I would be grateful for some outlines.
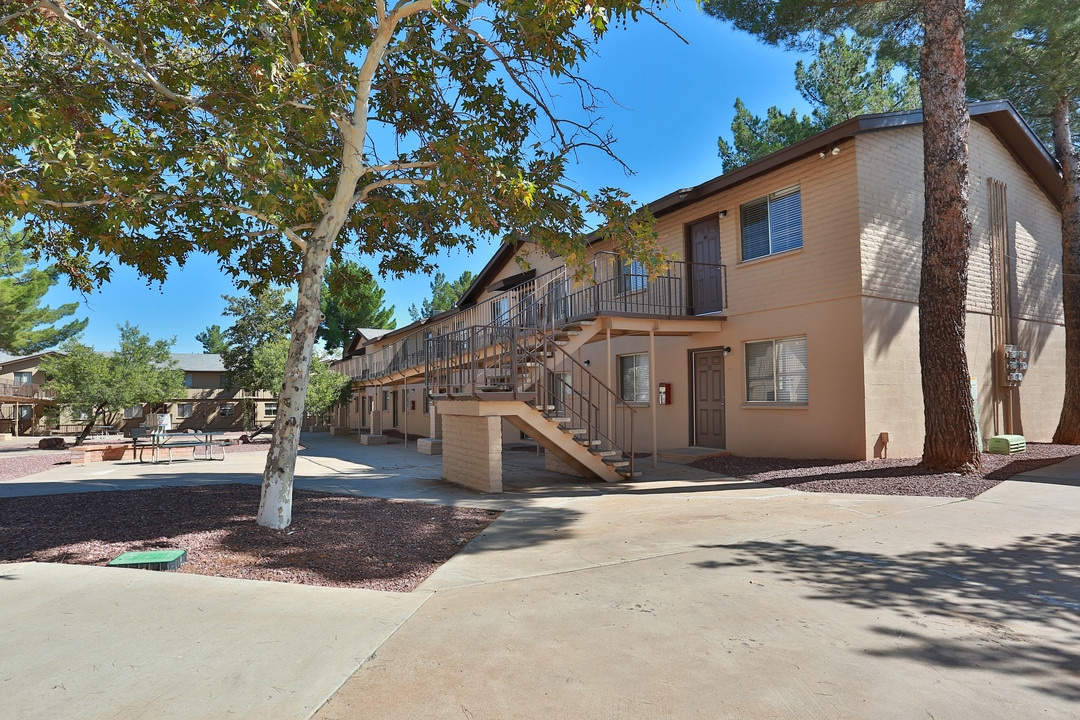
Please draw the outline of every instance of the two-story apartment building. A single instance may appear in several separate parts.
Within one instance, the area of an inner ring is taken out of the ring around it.
[[[51,353],[41,353],[23,356],[16,356],[0,352],[0,436],[29,434],[44,426],[46,419],[45,410],[53,406],[52,394],[43,387],[46,378],[39,368],[41,358]]]
[[[277,411],[277,405],[270,393],[262,392],[252,394],[230,386],[223,360],[219,354],[173,353],[173,366],[183,370],[186,395],[161,404],[147,403],[121,409],[101,424],[114,432],[127,432],[144,424],[149,413],[170,413],[174,428],[187,429],[242,430],[272,423]],[[22,357],[0,356],[0,434],[35,434],[57,429],[73,432],[87,421],[86,417],[73,417],[64,412],[49,421],[43,411],[54,404],[52,396],[44,386],[47,379],[40,368],[40,359],[49,353]],[[12,420],[16,416],[20,418],[17,428]]]
[[[357,394],[348,422],[376,433],[387,427],[442,437],[446,477],[496,490],[501,470],[491,458],[511,425],[546,445],[554,465],[611,479],[627,472],[630,457],[685,446],[721,447],[738,455],[819,458],[911,457],[921,454],[923,435],[918,326],[923,200],[921,111],[860,116],[723,176],[672,193],[651,203],[661,242],[675,260],[656,277],[620,260],[616,249],[597,241],[590,246],[591,280],[578,281],[560,263],[528,244],[500,248],[454,311],[382,336],[339,364],[354,377]],[[1060,412],[1064,375],[1060,227],[1061,180],[1057,165],[1010,103],[973,104],[970,144],[972,242],[967,303],[968,373],[982,436],[1022,433],[1032,440],[1049,440]],[[1026,352],[1022,381],[1004,370],[1006,348]],[[516,258],[523,257],[533,268],[524,274]]]

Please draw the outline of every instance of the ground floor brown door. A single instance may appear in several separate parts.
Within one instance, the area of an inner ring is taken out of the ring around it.
[[[725,404],[724,352],[719,350],[692,352],[693,417],[694,445],[699,446],[722,448],[726,447]]]

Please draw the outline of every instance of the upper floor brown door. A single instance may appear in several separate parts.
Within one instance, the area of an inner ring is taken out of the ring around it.
[[[693,224],[689,226],[690,258],[692,263],[691,284],[692,282],[691,297],[694,315],[723,311],[723,289],[722,284],[720,235],[718,218],[714,217]]]

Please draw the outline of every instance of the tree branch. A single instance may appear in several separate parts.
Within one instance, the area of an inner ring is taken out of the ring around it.
[[[69,202],[40,199],[36,201],[44,206],[62,209],[71,209],[105,205],[115,201],[115,198],[108,197],[105,197],[92,200],[78,201]]]
[[[415,161],[417,162],[394,163],[365,167],[364,174],[376,172],[384,172],[398,170],[421,169],[427,169],[436,167],[438,163],[434,161]]]
[[[366,186],[353,196],[351,203],[352,206],[365,201],[372,191],[382,187],[397,185],[403,185],[422,186],[428,183],[430,179],[424,178],[386,178],[373,182]]]
[[[24,15],[32,12],[42,7],[44,3],[40,1],[26,7],[21,10],[0,18],[0,26]]]
[[[277,226],[269,216],[242,206],[238,206],[225,204],[223,208],[260,220],[272,226],[284,235],[302,251],[306,251],[307,247],[307,242],[292,228],[281,228]]]
[[[54,14],[59,21],[74,29],[79,33],[96,43],[119,60],[124,65],[141,77],[158,93],[172,100],[187,105],[197,106],[200,102],[199,98],[178,93],[165,86],[161,81],[135,58],[100,34],[84,26],[80,21],[69,14],[65,6],[53,0],[41,0],[38,5]]]

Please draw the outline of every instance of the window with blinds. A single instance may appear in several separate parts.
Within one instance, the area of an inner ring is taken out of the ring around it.
[[[626,402],[649,402],[649,361],[648,354],[643,353],[631,355],[619,356],[620,397]]]
[[[799,186],[795,186],[742,205],[740,209],[742,240],[742,260],[746,261],[803,247],[802,246],[801,194]]]
[[[808,403],[808,370],[806,336],[748,343],[745,347],[746,357],[746,399],[748,403]]]
[[[624,260],[620,265],[620,273],[618,277],[618,293],[623,294],[643,290],[647,288],[648,282],[648,277],[647,272],[643,263],[637,260],[627,261]]]

